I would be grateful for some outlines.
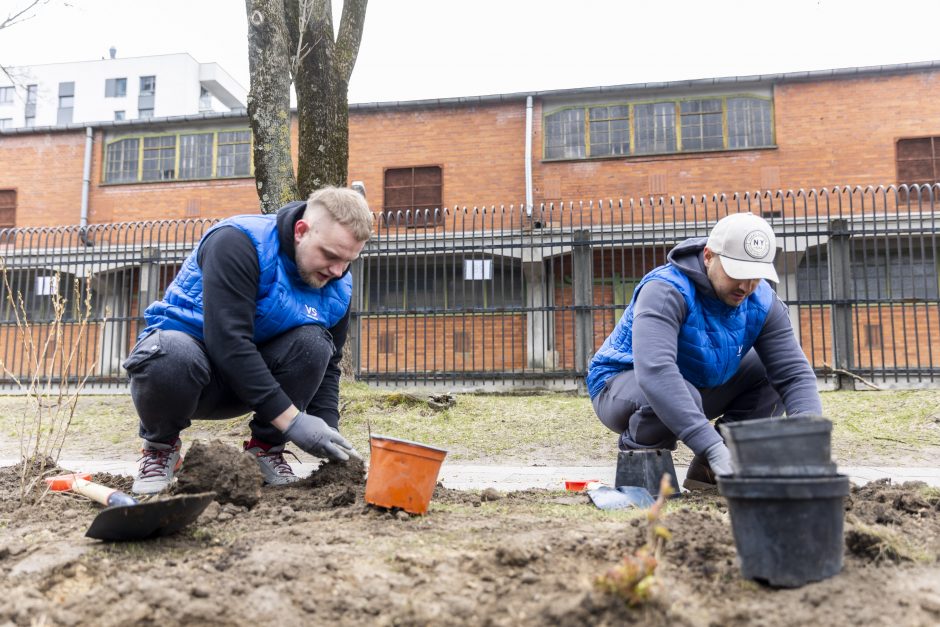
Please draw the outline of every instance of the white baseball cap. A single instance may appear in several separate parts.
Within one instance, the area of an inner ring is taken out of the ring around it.
[[[721,218],[713,228],[706,242],[706,247],[721,257],[722,268],[729,277],[739,280],[764,279],[775,282],[780,282],[773,264],[776,251],[776,242],[774,233],[769,223],[762,218],[751,213],[738,213]]]

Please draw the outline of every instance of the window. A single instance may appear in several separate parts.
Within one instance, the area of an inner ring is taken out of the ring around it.
[[[105,97],[126,97],[126,78],[111,78],[106,80],[105,91]]]
[[[721,99],[709,99],[707,100],[699,100],[683,101],[680,105],[682,146],[684,150],[707,150],[723,148],[722,109]]]
[[[15,88],[12,86],[6,86],[4,87],[0,87],[0,105],[11,104],[14,102]]]
[[[139,82],[139,96],[153,96],[155,93],[155,76],[141,76]]]
[[[153,108],[147,109],[139,109],[138,114],[139,119],[147,119],[153,117]]]
[[[590,155],[595,156],[609,156],[630,154],[629,106],[607,106],[605,107],[593,107],[589,108],[590,122]]]
[[[251,132],[247,130],[232,131],[207,131],[143,137],[125,137],[109,141],[105,149],[104,183],[124,183],[144,181],[167,181],[251,176]]]
[[[228,131],[218,133],[217,164],[217,177],[247,176],[250,172],[251,131]]]
[[[212,171],[213,133],[180,135],[180,148],[179,179],[186,179],[207,178],[211,177]]]
[[[405,226],[434,226],[443,222],[443,214],[435,209],[442,209],[442,170],[440,166],[427,166],[425,167],[399,168],[386,169],[384,179],[384,211],[390,224]]]
[[[199,108],[200,111],[212,111],[212,97],[208,90],[204,87],[200,87]]]
[[[59,82],[58,102],[57,125],[63,125],[68,124],[72,122],[74,102],[74,82]]]
[[[561,158],[568,159],[585,157],[584,114],[584,109],[567,109],[547,116],[545,120],[545,158],[550,159]]]
[[[773,146],[773,119],[771,98],[762,96],[717,96],[706,98],[569,107],[545,113],[543,159],[574,159],[737,149],[749,149]]]
[[[748,148],[772,145],[772,139],[771,104],[769,100],[750,98],[729,98],[727,102],[728,111],[727,115],[728,125],[728,148]]]
[[[145,137],[143,145],[142,174],[142,180],[146,181],[161,180],[170,180],[175,178],[176,136],[162,136],[158,137]]]
[[[439,257],[409,256],[396,259],[388,258],[366,258],[364,268],[366,312],[418,312],[431,313],[472,309],[515,308],[524,306],[525,298],[521,268],[517,260],[501,257],[455,259]]]
[[[118,110],[114,111],[114,120],[117,121],[124,120],[125,118],[125,111],[121,110]]]
[[[900,139],[897,143],[896,156],[898,184],[916,185],[925,184],[930,184],[940,181],[940,137],[927,137],[921,138]]]
[[[38,90],[38,85],[35,84],[27,85],[26,99],[24,117],[25,126],[28,128],[35,126],[35,115]]]
[[[0,189],[0,228],[11,228],[15,227],[16,217],[16,190],[10,189]]]
[[[136,182],[138,177],[139,139],[135,138],[128,138],[107,145],[107,152],[105,178],[105,183]]]
[[[78,319],[83,315],[86,294],[84,282],[70,274],[44,269],[11,269],[8,273],[9,286],[19,303],[15,306],[8,297],[0,300],[0,320],[10,322],[16,319],[15,307],[21,302],[27,316],[31,323],[52,322],[58,315],[55,306],[55,298],[61,298],[64,306],[61,312],[61,321],[70,321]],[[93,309],[97,307],[97,298],[93,289],[90,295]]]
[[[0,118],[0,130],[8,129],[12,128],[12,118]]]
[[[640,104],[634,106],[635,154],[672,152],[676,152],[676,116],[675,103],[671,102]]]

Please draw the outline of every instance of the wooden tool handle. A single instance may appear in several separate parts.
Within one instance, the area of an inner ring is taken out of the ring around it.
[[[86,480],[77,476],[72,486],[72,490],[106,506],[125,505],[132,505],[137,503],[137,501],[123,492],[103,485]]]

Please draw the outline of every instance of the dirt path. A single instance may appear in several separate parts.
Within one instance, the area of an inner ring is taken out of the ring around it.
[[[741,578],[724,500],[719,497],[684,497],[670,504],[665,523],[672,533],[661,564],[655,601],[631,610],[620,600],[596,591],[591,582],[643,543],[645,523],[636,515],[598,511],[584,495],[534,491],[505,495],[437,489],[429,516],[415,517],[365,506],[362,472],[328,470],[288,489],[264,489],[254,507],[213,503],[194,526],[173,537],[136,543],[106,544],[82,538],[98,507],[65,495],[49,495],[37,505],[19,506],[15,468],[0,469],[0,575],[6,583],[0,624],[125,625],[175,624],[496,625],[603,625],[628,623],[640,625],[936,625],[940,620],[940,493],[912,485],[898,487],[876,483],[854,491],[846,504],[847,546],[843,573],[830,579],[791,590],[771,589]],[[127,488],[127,478],[97,476],[97,480]]]

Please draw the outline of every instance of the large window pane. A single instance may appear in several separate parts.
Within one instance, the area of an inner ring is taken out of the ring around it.
[[[132,182],[137,180],[138,168],[139,138],[130,138],[111,143],[107,146],[105,179],[106,183]]]
[[[209,178],[212,174],[212,159],[213,133],[203,133],[201,134],[180,135],[180,148],[179,179]]]
[[[715,99],[686,101],[680,103],[682,148],[683,151],[718,149],[723,148],[722,122],[722,109],[721,100]]]
[[[549,115],[545,117],[545,159],[578,158],[586,157],[584,118],[584,109],[579,108],[560,111]]]
[[[771,146],[773,141],[772,134],[771,104],[769,100],[750,98],[729,98],[727,102],[728,134],[728,148],[743,148],[767,146]]]
[[[674,102],[657,103],[634,105],[634,118],[635,150],[636,154],[676,152],[676,126],[675,122],[676,111]]]
[[[590,123],[590,156],[596,156],[628,155],[630,150],[629,125],[629,106],[618,106],[593,107],[589,108]]]
[[[143,153],[143,165],[142,180],[146,181],[161,180],[170,180],[175,178],[175,162],[176,136],[164,136],[162,137],[152,137],[144,138]]]
[[[247,131],[236,131],[222,132],[218,133],[217,164],[217,177],[246,176],[250,174],[250,148],[251,132]]]

